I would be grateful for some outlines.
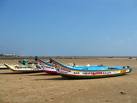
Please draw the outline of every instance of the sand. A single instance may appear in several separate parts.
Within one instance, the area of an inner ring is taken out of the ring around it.
[[[95,64],[114,65],[128,65],[132,67],[133,67],[133,71],[130,74],[122,76],[116,77],[106,78],[94,79],[72,80],[65,79],[60,76],[56,75],[49,75],[45,73],[41,73],[21,74],[16,74],[9,70],[0,70],[0,103],[137,103],[137,69],[136,71],[137,65],[137,60],[135,59],[119,58],[95,58],[91,59],[60,59],[60,61],[66,64],[70,64],[70,63],[74,62],[79,65]],[[16,64],[18,60],[0,60],[0,64],[5,62],[10,64]]]

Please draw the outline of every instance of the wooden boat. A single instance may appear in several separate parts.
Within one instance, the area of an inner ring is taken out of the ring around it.
[[[41,65],[43,65],[41,66],[45,69],[43,71],[47,73],[47,74],[54,75],[58,75],[59,73],[56,69],[56,68],[52,66],[53,65],[49,63],[37,58],[38,59],[34,59]]]
[[[110,77],[116,76],[120,76],[131,72],[132,69],[128,66],[118,66],[110,67],[106,69],[102,70],[104,69],[100,70],[99,69],[95,70],[96,69],[92,70],[91,68],[89,69],[81,69],[83,68],[79,69],[71,68],[64,65],[52,59],[50,59],[50,63],[53,63],[53,65],[55,68],[59,68],[57,70],[60,74],[62,77],[71,78],[83,79],[86,78],[84,79],[88,78],[86,79],[95,78]]]
[[[44,72],[45,72],[51,75],[58,75],[60,73],[55,69],[57,68],[51,67],[46,67],[45,69],[44,67]]]
[[[5,64],[6,67],[15,72],[20,73],[26,73],[39,72],[43,72],[43,68],[41,66],[35,65],[28,66],[24,65],[13,65],[15,66],[11,65]]]
[[[7,69],[7,68],[4,64],[0,64],[0,70],[3,69]]]
[[[52,75],[58,75],[60,73],[56,70],[58,69],[54,67],[53,64],[48,63],[50,62],[46,62],[42,60],[37,58],[36,61],[37,62],[44,67],[44,71],[49,74]],[[77,66],[76,64],[75,68],[79,70],[80,68],[81,67],[87,67],[89,66]],[[70,66],[66,65],[69,66],[67,67],[74,68],[74,66]]]

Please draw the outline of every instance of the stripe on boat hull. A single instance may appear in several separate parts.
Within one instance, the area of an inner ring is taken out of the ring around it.
[[[88,79],[101,78],[112,77],[125,75],[127,73],[123,73],[121,74],[115,74],[107,75],[103,75],[89,76],[84,76],[86,75],[82,76],[84,75],[80,75],[76,76],[78,75],[66,74],[60,74],[62,77],[76,79]]]

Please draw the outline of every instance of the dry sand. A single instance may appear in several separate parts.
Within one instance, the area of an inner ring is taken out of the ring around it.
[[[94,64],[115,65],[128,65],[133,67],[133,69],[132,73],[123,76],[107,78],[93,79],[73,80],[69,80],[65,79],[60,76],[46,75],[48,74],[42,73],[20,74],[14,74],[12,71],[8,70],[0,70],[0,103],[137,103],[137,69],[136,71],[137,65],[137,60],[135,59],[128,59],[122,58],[118,59],[114,58],[95,58],[91,59],[65,59],[59,60],[66,64],[68,64],[74,62],[79,65]],[[5,62],[10,64],[16,64],[18,60],[0,60],[0,64]]]

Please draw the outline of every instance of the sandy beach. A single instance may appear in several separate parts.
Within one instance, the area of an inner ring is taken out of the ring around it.
[[[75,62],[76,65],[88,65],[86,64],[96,65],[100,64],[113,66],[111,65],[127,65],[132,67],[133,71],[127,75],[116,77],[107,78],[93,79],[71,80],[60,77],[62,76],[56,75],[49,75],[43,72],[42,73],[20,74],[16,74],[9,70],[0,70],[0,103],[136,103],[137,101],[137,60],[133,58],[134,59],[122,58],[93,58],[91,59],[59,59],[62,63],[69,64]],[[16,64],[19,60],[0,60],[0,63]]]

